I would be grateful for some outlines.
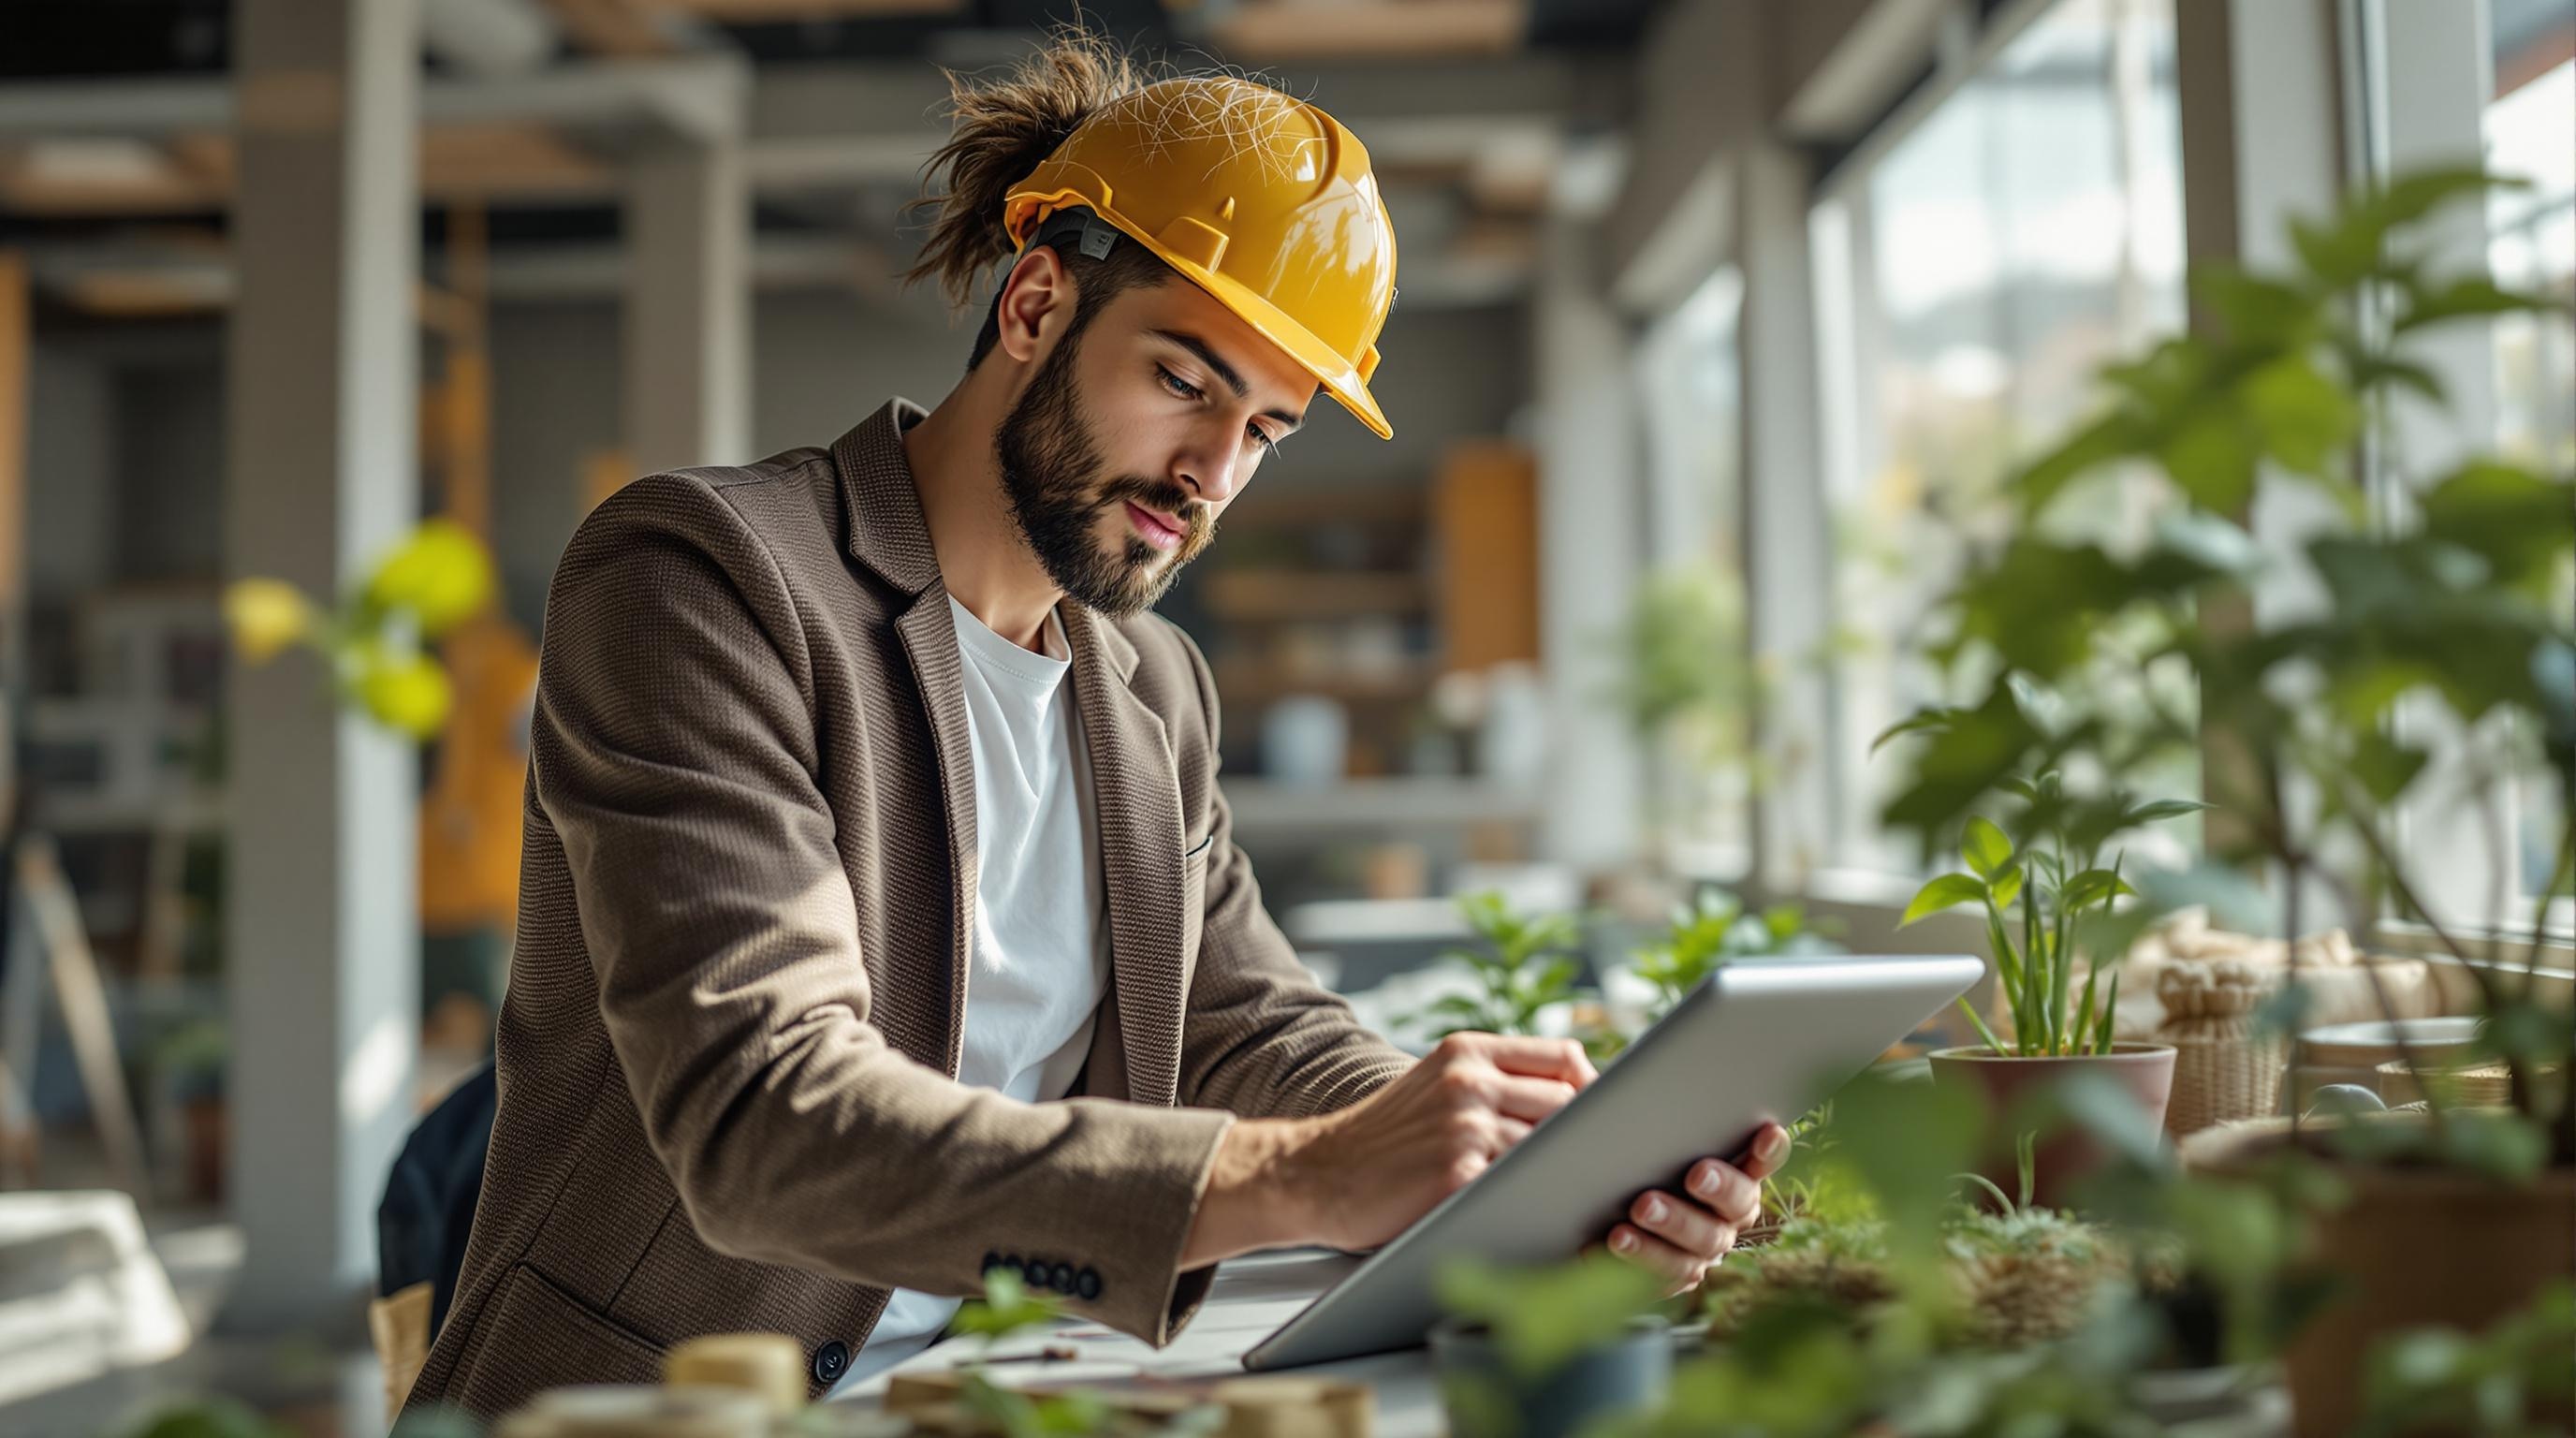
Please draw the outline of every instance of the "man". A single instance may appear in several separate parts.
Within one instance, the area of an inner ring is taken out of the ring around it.
[[[642,479],[599,507],[567,547],[549,601],[528,791],[521,930],[498,1036],[499,1109],[465,1271],[410,1403],[452,1402],[487,1418],[561,1383],[653,1380],[662,1349],[696,1332],[773,1329],[805,1344],[815,1397],[926,1347],[988,1267],[1007,1263],[1082,1315],[1161,1344],[1194,1312],[1217,1260],[1268,1246],[1382,1244],[1467,1180],[1594,1076],[1575,1044],[1464,1035],[1417,1063],[1358,1028],[1343,1003],[1313,985],[1264,911],[1215,780],[1218,718],[1208,666],[1183,633],[1147,612],[1276,445],[1303,424],[1319,387],[1385,435],[1367,383],[1394,288],[1394,241],[1361,145],[1329,117],[1258,84],[1217,77],[1140,83],[1116,55],[1080,37],[1054,46],[1003,84],[959,90],[956,134],[934,162],[950,180],[921,268],[961,293],[992,260],[1013,257],[962,383],[930,414],[897,399],[826,449]],[[1605,1242],[1687,1286],[1733,1242],[1787,1138],[1769,1128],[1743,1169],[1706,1160],[1678,1193],[1645,1194]]]

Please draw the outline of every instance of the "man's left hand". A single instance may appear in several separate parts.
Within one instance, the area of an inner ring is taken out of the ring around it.
[[[1611,1252],[1667,1277],[1674,1295],[1699,1286],[1707,1269],[1732,1248],[1740,1231],[1756,1222],[1761,1212],[1761,1181],[1777,1171],[1790,1151],[1789,1135],[1779,1124],[1765,1124],[1754,1136],[1745,1155],[1732,1163],[1714,1158],[1699,1159],[1684,1175],[1685,1195],[1657,1189],[1642,1195],[1631,1205],[1627,1221],[1614,1226],[1605,1240]]]

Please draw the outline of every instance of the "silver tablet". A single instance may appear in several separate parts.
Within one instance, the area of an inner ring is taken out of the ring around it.
[[[1608,1232],[1642,1191],[1678,1187],[1685,1170],[1700,1157],[1737,1155],[1763,1121],[1792,1121],[1973,985],[1983,973],[1983,961],[1964,956],[1837,956],[1737,961],[1719,970],[1691,992],[1568,1105],[1538,1125],[1474,1181],[1452,1194],[1244,1356],[1248,1369],[1276,1369],[1420,1345],[1438,1313],[1432,1280],[1444,1260],[1467,1254],[1505,1265],[1564,1261]]]

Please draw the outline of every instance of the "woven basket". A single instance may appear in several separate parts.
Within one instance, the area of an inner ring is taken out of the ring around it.
[[[2277,1113],[2288,1057],[2287,1036],[2258,1034],[2254,1014],[2267,997],[2279,990],[2287,974],[2282,967],[2231,960],[2169,962],[2157,976],[2157,994],[2165,1016],[2155,1038],[2176,1048],[2173,1084],[2166,1117],[2166,1130],[2179,1137],[2219,1124]]]

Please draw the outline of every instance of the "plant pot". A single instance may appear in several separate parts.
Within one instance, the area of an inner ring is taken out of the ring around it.
[[[2014,1134],[2003,1128],[2024,1103],[2082,1073],[2101,1074],[2115,1081],[2140,1105],[2146,1132],[2161,1132],[2171,1088],[2177,1051],[2167,1044],[2120,1041],[2107,1054],[2036,1057],[1999,1056],[1979,1045],[1934,1051],[1929,1057],[1934,1083],[1971,1091],[1984,1105],[1994,1125],[1980,1173],[2005,1193],[2018,1196],[2019,1173]],[[2045,1207],[2062,1207],[2082,1180],[2102,1167],[2111,1156],[2091,1133],[2064,1127],[2037,1144],[2034,1156],[2033,1202]]]
[[[2527,1187],[2503,1186],[2473,1174],[2431,1167],[2398,1167],[2323,1160],[2348,1188],[2350,1203],[2317,1217],[2312,1261],[2318,1272],[2339,1276],[2341,1288],[2291,1339],[2284,1358],[2297,1438],[2342,1438],[2356,1429],[2370,1348],[2382,1335],[2437,1324],[2480,1333],[2501,1317],[2526,1306],[2553,1279],[2576,1277],[2576,1169],[2551,1169]],[[2191,1154],[2193,1168],[2221,1173],[2242,1170],[2290,1142],[2285,1122],[2229,1133]],[[2576,1415],[2565,1405],[2540,1415],[2543,1424],[2568,1424]]]
[[[1578,1355],[1535,1383],[1516,1375],[1487,1329],[1450,1320],[1435,1326],[1430,1335],[1431,1355],[1453,1438],[1569,1438],[1605,1415],[1645,1408],[1663,1402],[1669,1388],[1672,1368],[1672,1339],[1668,1325],[1658,1317],[1633,1320],[1623,1336]]]

